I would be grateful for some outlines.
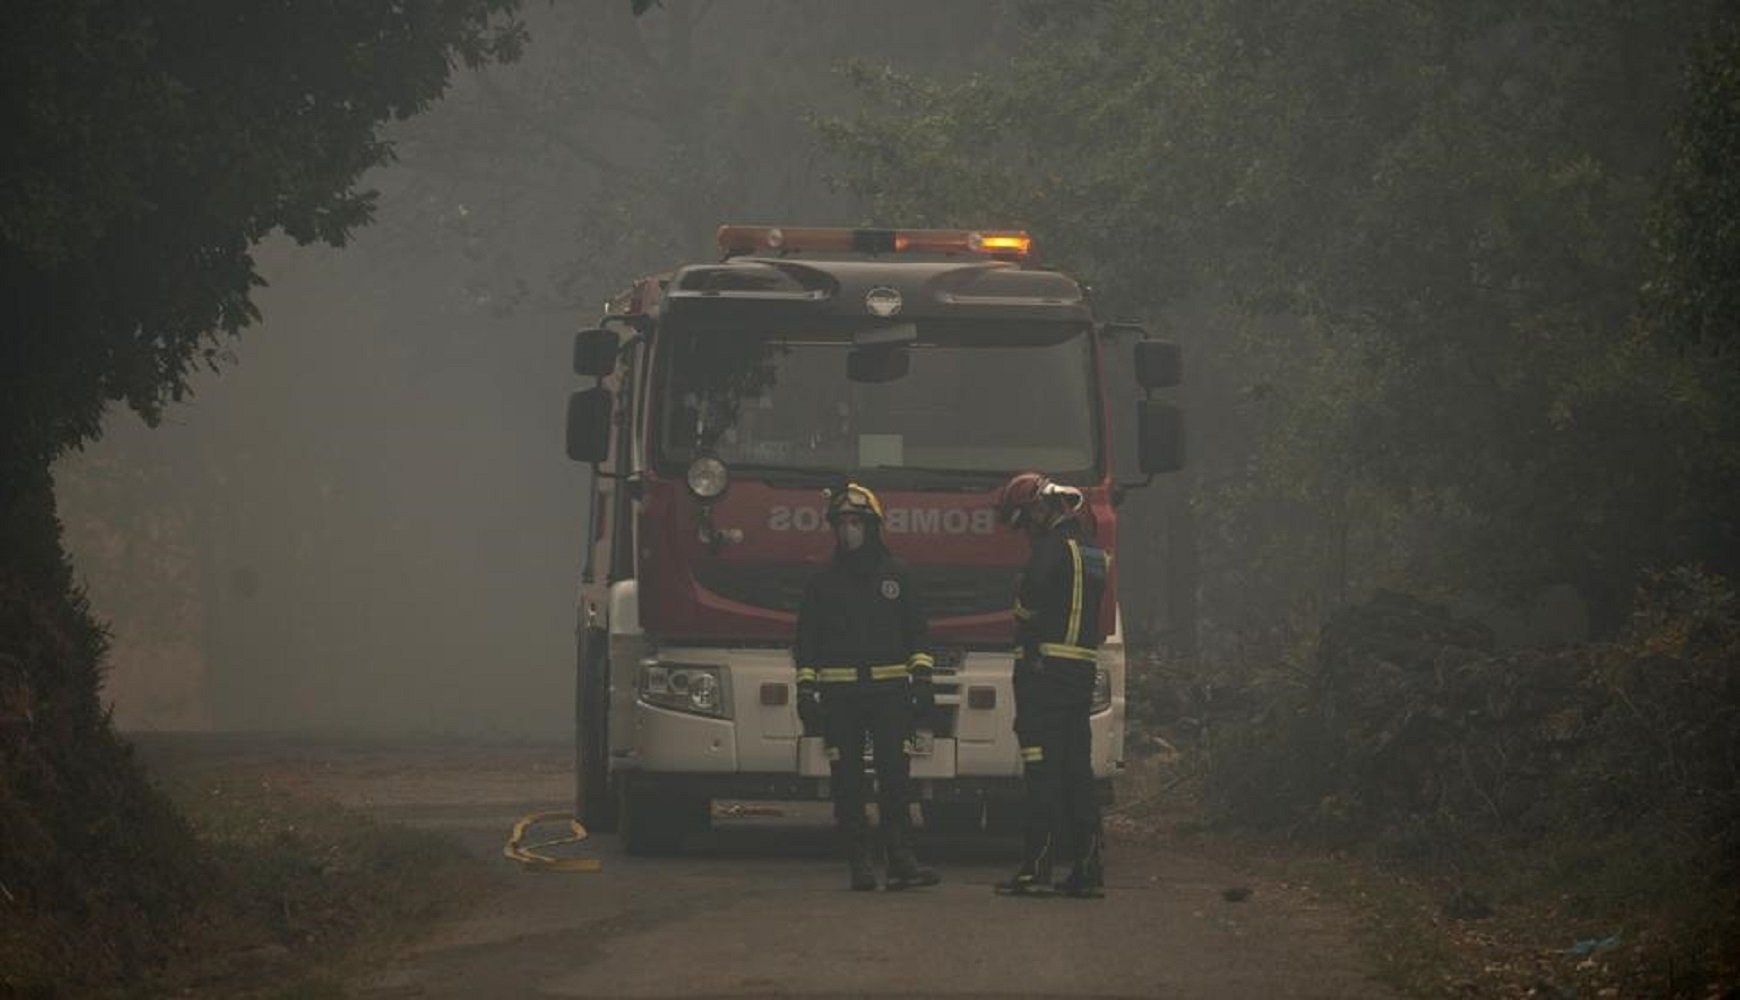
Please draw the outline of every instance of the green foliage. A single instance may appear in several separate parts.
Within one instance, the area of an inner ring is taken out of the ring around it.
[[[1730,583],[1740,569],[1740,372],[1733,347],[1740,296],[1740,17],[1715,3],[1352,1],[1279,7],[1242,0],[1034,5],[1030,43],[1007,74],[947,86],[861,66],[853,70],[873,110],[818,123],[843,165],[840,181],[880,224],[1030,225],[1051,261],[1089,277],[1108,313],[1143,315],[1187,347],[1203,647],[1136,716],[1187,737],[1220,818],[1415,863],[1467,864],[1473,844],[1592,845],[1541,888],[1603,913],[1691,903],[1683,929],[1691,953],[1732,948],[1731,891],[1708,891],[1712,873],[1734,885],[1740,826],[1740,655]],[[1392,589],[1502,605],[1533,587],[1574,584],[1606,646],[1500,651],[1482,626]],[[1648,844],[1630,863],[1614,850]]]
[[[270,777],[228,768],[206,769],[193,762],[165,760],[159,768],[168,797],[186,817],[199,841],[209,874],[184,923],[184,938],[153,981],[154,990],[168,996],[191,983],[216,983],[223,995],[346,995],[341,983],[356,967],[374,963],[440,918],[475,901],[490,890],[491,876],[452,837],[386,824],[323,800],[300,797],[277,787]]]
[[[37,552],[0,567],[0,993],[85,977],[91,981],[137,973],[142,961],[165,947],[201,878],[186,825],[148,784],[129,747],[117,739],[98,700],[99,665],[107,641],[58,556],[52,506],[44,488],[0,509],[0,529],[37,541]],[[84,929],[84,936],[69,934],[69,926]]]
[[[1665,333],[1683,342],[1703,345],[1726,357],[1726,367],[1733,369],[1740,335],[1740,232],[1732,220],[1740,217],[1740,180],[1733,167],[1740,159],[1740,15],[1729,9],[1699,48],[1687,83],[1688,105],[1676,129],[1677,156],[1672,169],[1672,183],[1655,228],[1660,253],[1658,278],[1651,290]]]
[[[1696,0],[1643,9],[1624,3],[1340,3],[1279,9],[1237,0],[1179,4],[1114,2],[1037,10],[1031,43],[1006,76],[943,86],[863,66],[853,69],[873,112],[820,122],[821,134],[846,165],[839,183],[868,202],[874,222],[1033,226],[1051,260],[1089,277],[1110,311],[1185,319],[1175,333],[1192,353],[1199,507],[1205,517],[1206,613],[1224,624],[1281,580],[1263,618],[1310,612],[1378,585],[1507,593],[1562,580],[1576,584],[1609,627],[1642,570],[1698,555],[1712,510],[1694,503],[1686,451],[1734,450],[1734,441],[1702,441],[1709,418],[1692,371],[1637,328],[1638,294],[1648,270],[1647,219],[1672,156],[1662,125],[1682,100],[1685,55],[1718,6]]]
[[[1730,8],[1701,42],[1687,77],[1688,104],[1673,134],[1676,158],[1652,228],[1656,253],[1651,283],[1646,287],[1647,327],[1659,350],[1675,352],[1684,374],[1670,388],[1680,405],[1700,417],[1692,432],[1703,446],[1676,444],[1675,455],[1693,488],[1690,500],[1702,515],[1703,530],[1695,540],[1705,559],[1727,567],[1735,561],[1734,498],[1740,495],[1740,220],[1740,182],[1733,165],[1740,160],[1740,17]]]
[[[137,864],[158,876],[166,874],[148,846],[188,859],[171,885],[173,908],[149,902],[121,911],[110,900],[93,907],[77,934],[69,934],[52,906],[26,905],[23,897],[0,908],[0,994],[12,995],[289,997],[348,995],[344,983],[446,915],[491,891],[492,878],[456,841],[434,833],[385,824],[322,800],[301,798],[276,787],[270,779],[224,763],[213,767],[197,753],[187,758],[148,755],[156,785],[151,795],[161,816],[174,816],[176,843],[162,843],[152,827],[132,827]],[[119,872],[105,872],[109,885],[127,885]]]
[[[1701,869],[1740,858],[1740,604],[1729,581],[1690,566],[1651,580],[1621,641],[1605,646],[1495,653],[1484,628],[1402,595],[1386,594],[1334,616],[1310,659],[1283,691],[1265,693],[1246,717],[1219,719],[1231,734],[1211,758],[1210,797],[1222,816],[1238,823],[1290,831],[1332,844],[1374,843],[1393,858],[1437,863],[1462,852],[1472,838],[1552,839],[1570,830],[1583,837],[1641,836],[1663,845],[1668,860]]]
[[[1668,954],[1687,983],[1722,979],[1721,962],[1732,962],[1740,852],[1740,602],[1730,581],[1692,566],[1650,578],[1619,640],[1606,645],[1495,652],[1485,628],[1412,598],[1387,593],[1333,616],[1313,653],[1296,669],[1260,673],[1209,722],[1219,737],[1203,750],[1206,805],[1220,823],[1283,833],[1309,844],[1359,852],[1467,890],[1508,912],[1549,917],[1553,925],[1649,928],[1648,956]]]
[[[441,95],[454,65],[513,56],[521,40],[517,25],[505,18],[515,0],[429,0],[385,6],[332,3],[286,6],[174,3],[125,7],[82,1],[33,5],[11,17],[0,50],[7,81],[0,126],[10,138],[0,156],[0,292],[11,307],[0,348],[0,424],[7,428],[0,455],[5,469],[42,463],[94,436],[106,401],[124,400],[149,420],[185,392],[190,369],[221,362],[225,340],[257,317],[249,296],[258,283],[249,246],[278,228],[300,241],[340,244],[371,215],[372,194],[355,189],[362,172],[392,156],[377,130],[382,122],[415,114]]]
[[[0,343],[0,793],[0,981],[6,992],[132,976],[170,941],[201,875],[185,825],[148,785],[102,709],[98,694],[105,639],[73,581],[62,551],[47,464],[95,436],[107,402],[123,399],[149,421],[185,393],[191,369],[221,361],[225,341],[255,318],[252,244],[278,228],[299,240],[340,244],[370,217],[372,195],[355,189],[361,172],[391,157],[379,125],[418,112],[440,95],[455,64],[511,57],[521,41],[510,0],[416,0],[392,5],[169,3],[121,5],[75,0],[11,11],[0,44],[0,132],[0,295],[9,306]]]

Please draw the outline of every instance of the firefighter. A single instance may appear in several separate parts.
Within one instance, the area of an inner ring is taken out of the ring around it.
[[[851,889],[861,891],[876,889],[875,846],[865,813],[866,785],[863,751],[867,739],[871,745],[879,797],[879,829],[888,890],[937,884],[938,873],[918,863],[911,845],[908,744],[914,729],[915,709],[933,708],[932,657],[922,649],[926,628],[907,565],[889,552],[881,537],[883,517],[879,500],[869,489],[852,482],[827,492],[827,518],[836,539],[832,561],[809,582],[798,614],[793,654],[797,673],[797,707],[806,735],[822,734],[829,760],[835,822],[849,862]]]
[[[999,895],[1103,897],[1102,829],[1091,759],[1092,741],[1089,719],[1096,680],[1096,650],[1101,641],[1100,614],[1110,557],[1095,545],[1082,522],[1083,496],[1079,490],[1056,483],[1040,472],[1023,472],[1009,479],[998,495],[997,516],[1002,525],[1026,533],[1032,553],[1018,581],[1016,602],[1015,731],[1023,762],[1027,804],[1023,863],[1012,878],[995,886]],[[1065,879],[1053,884],[1053,867],[1061,859],[1071,864]]]

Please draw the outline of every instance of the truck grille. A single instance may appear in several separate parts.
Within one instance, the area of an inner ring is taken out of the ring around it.
[[[912,578],[919,590],[926,615],[932,619],[961,617],[1006,611],[1011,608],[1016,567],[912,566]],[[752,606],[796,613],[806,586],[817,567],[810,564],[730,564],[712,563],[694,568],[696,583],[720,597]]]

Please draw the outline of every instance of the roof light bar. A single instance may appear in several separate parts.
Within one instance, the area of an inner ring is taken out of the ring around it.
[[[903,230],[806,227],[775,227],[724,225],[718,229],[718,244],[725,257],[754,253],[823,252],[851,252],[876,254],[912,252],[981,254],[1001,259],[1024,260],[1032,254],[1032,238],[1023,231],[982,231],[931,229]]]
[[[992,232],[970,234],[969,241],[976,237],[979,251],[994,254],[1005,253],[1025,257],[1031,252],[1032,241],[1030,236],[1024,232]]]

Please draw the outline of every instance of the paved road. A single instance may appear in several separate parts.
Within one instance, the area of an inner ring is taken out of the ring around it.
[[[945,874],[942,886],[900,893],[848,891],[817,804],[784,806],[778,815],[723,816],[678,858],[627,857],[611,836],[596,836],[588,845],[604,862],[597,875],[525,871],[499,854],[512,822],[523,813],[563,807],[569,780],[566,751],[556,748],[327,749],[304,745],[257,760],[279,783],[306,788],[389,819],[447,831],[498,868],[504,889],[362,984],[360,995],[377,998],[801,996],[1356,998],[1393,996],[1365,974],[1350,938],[1348,917],[1293,892],[1259,883],[1247,902],[1225,902],[1221,891],[1252,880],[1202,858],[1116,836],[1110,846],[1109,898],[1098,901],[1003,899],[989,889],[1016,861],[1010,842],[927,838],[921,852]]]

